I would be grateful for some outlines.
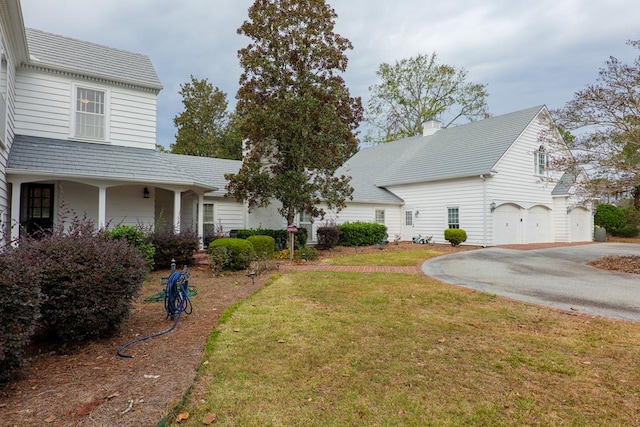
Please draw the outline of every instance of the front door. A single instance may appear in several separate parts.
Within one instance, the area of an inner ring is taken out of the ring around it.
[[[24,211],[22,224],[25,228],[28,235],[33,236],[38,236],[39,234],[51,232],[53,226],[54,184],[31,184],[24,184],[22,194],[23,200],[22,204]]]

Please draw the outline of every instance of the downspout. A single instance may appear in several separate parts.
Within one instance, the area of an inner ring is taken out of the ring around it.
[[[488,229],[487,220],[487,186],[486,179],[482,173],[479,177],[483,182],[483,200],[482,204],[483,220],[483,247],[486,248],[487,246],[487,227]]]

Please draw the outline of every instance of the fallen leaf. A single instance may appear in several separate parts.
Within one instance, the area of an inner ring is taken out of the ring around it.
[[[591,362],[589,361],[583,361],[582,364],[587,365],[591,365]]]
[[[438,343],[442,343],[441,344],[446,342],[446,339],[442,338],[443,339],[439,339],[438,342]]]
[[[216,418],[216,414],[214,413],[209,413],[203,420],[203,424],[205,425],[209,425],[213,423],[214,422]]]
[[[51,423],[55,421],[56,417],[55,415],[51,415],[44,420],[47,423]]]
[[[497,348],[496,347],[495,352],[501,354],[505,354],[505,351],[499,348]]]
[[[188,419],[189,417],[189,413],[185,412],[183,413],[181,413],[177,416],[176,421],[179,423]]]
[[[278,340],[278,344],[279,343],[281,344],[286,343],[286,341],[282,339]]]

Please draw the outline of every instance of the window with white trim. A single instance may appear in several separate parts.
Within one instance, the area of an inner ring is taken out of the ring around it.
[[[535,175],[540,176],[548,176],[549,172],[549,157],[542,145],[539,150],[534,153],[534,161]]]
[[[457,229],[460,228],[459,217],[459,208],[455,207],[456,208],[447,208],[447,216],[448,228],[453,228]]]
[[[214,224],[214,204],[212,203],[204,203],[203,206],[203,224]]]
[[[74,136],[80,138],[106,140],[106,101],[107,95],[106,91],[99,90],[85,87],[78,86],[75,88],[74,109],[75,113]]]
[[[375,212],[375,222],[377,223],[384,224],[385,222],[385,210],[383,209],[376,209]]]
[[[302,223],[312,223],[312,218],[310,214],[306,212],[300,212],[299,215],[299,222]]]

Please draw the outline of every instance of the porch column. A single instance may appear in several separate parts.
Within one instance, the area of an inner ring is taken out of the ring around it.
[[[203,249],[204,245],[204,223],[203,225],[204,217],[204,195],[199,193],[198,198],[198,206],[197,213],[198,211],[197,226],[197,231],[199,238],[200,245],[200,249]]]
[[[177,190],[178,191],[174,191],[174,229],[176,233],[180,232],[181,205],[181,191]]]
[[[106,187],[102,186],[99,186],[98,203],[98,228],[104,228],[106,225]]]
[[[17,245],[17,240],[20,235],[20,210],[21,188],[22,181],[11,181],[12,186],[11,207],[10,218],[8,219],[10,228],[11,228],[10,237],[13,245]]]

